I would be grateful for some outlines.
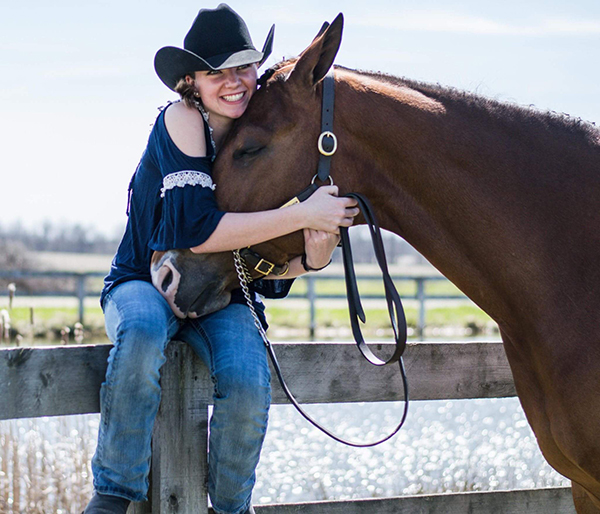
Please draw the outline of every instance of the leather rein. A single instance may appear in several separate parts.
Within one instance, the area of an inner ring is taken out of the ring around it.
[[[369,229],[376,258],[382,274],[386,301],[395,341],[395,348],[392,356],[385,360],[378,358],[367,345],[361,331],[359,321],[366,323],[366,317],[360,300],[348,231],[348,227],[340,227],[341,242],[347,295],[353,336],[362,355],[373,365],[381,366],[398,362],[402,379],[405,404],[401,421],[392,433],[377,441],[369,443],[355,443],[341,439],[314,421],[301,407],[287,386],[284,379],[272,345],[269,341],[253,307],[248,284],[252,280],[247,265],[265,275],[272,273],[281,276],[286,274],[290,263],[278,266],[266,260],[249,248],[234,252],[235,267],[248,305],[253,315],[255,324],[264,342],[283,390],[290,401],[304,418],[334,440],[353,447],[371,447],[387,441],[399,431],[406,420],[409,402],[407,378],[402,358],[403,353],[406,348],[407,330],[405,315],[401,300],[389,272],[379,225],[371,205],[367,198],[358,193],[350,193],[345,196],[356,200]],[[309,186],[281,208],[306,200],[320,187],[315,181],[334,183],[330,173],[331,159],[337,149],[337,139],[333,131],[334,93],[334,76],[332,67],[323,80],[321,131],[318,141],[319,157],[318,169]],[[259,81],[265,81],[270,75],[268,69]]]

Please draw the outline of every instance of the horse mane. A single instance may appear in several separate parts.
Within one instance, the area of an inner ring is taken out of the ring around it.
[[[572,135],[583,137],[597,146],[600,142],[600,131],[594,123],[562,113],[554,111],[543,111],[532,105],[524,106],[514,103],[497,100],[477,94],[461,90],[456,88],[423,82],[378,72],[357,70],[337,65],[335,67],[340,69],[399,87],[408,87],[436,100],[456,102],[485,112],[492,118],[523,122],[531,125],[536,124],[547,128],[565,132]]]
[[[554,111],[543,111],[532,105],[524,106],[509,102],[496,100],[485,96],[438,84],[427,83],[383,73],[348,68],[340,65],[335,65],[336,68],[400,87],[408,87],[438,101],[448,101],[460,103],[466,106],[486,112],[490,117],[521,122],[563,132],[580,137],[595,145],[600,144],[600,131],[593,122],[586,121],[581,118],[571,116],[567,114]],[[269,68],[263,76],[267,79],[274,75],[274,80],[285,80],[285,75],[276,73],[277,71],[294,63],[299,57],[291,57],[283,60]]]

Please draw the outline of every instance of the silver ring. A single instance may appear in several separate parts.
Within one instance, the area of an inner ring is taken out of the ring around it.
[[[330,182],[329,186],[334,185],[333,179],[330,174],[327,178],[328,178]],[[311,181],[311,184],[314,184],[318,176],[318,174],[315,174]]]

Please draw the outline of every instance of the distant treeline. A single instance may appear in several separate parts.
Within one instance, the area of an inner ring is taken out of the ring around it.
[[[14,260],[23,255],[25,251],[48,251],[105,254],[113,254],[116,250],[120,240],[121,234],[110,237],[90,227],[85,227],[80,224],[56,223],[46,221],[34,229],[28,228],[18,222],[8,226],[3,226],[0,222],[0,254],[4,253],[4,260],[0,255],[0,268],[17,269],[21,266]],[[408,258],[413,263],[421,264],[425,260],[407,243],[397,236],[388,232],[383,232],[383,238],[389,263],[394,263],[403,258]],[[372,249],[368,230],[365,226],[351,229],[352,251],[355,262],[360,263],[376,263]],[[332,259],[336,262],[341,262],[341,252],[337,249]],[[2,262],[11,259],[12,263]]]
[[[27,251],[47,251],[108,254],[114,253],[119,243],[120,235],[109,237],[93,228],[76,223],[54,223],[50,221],[46,221],[34,228],[27,228],[21,222],[16,222],[7,227],[0,224],[0,242],[13,244],[17,243],[23,246]]]

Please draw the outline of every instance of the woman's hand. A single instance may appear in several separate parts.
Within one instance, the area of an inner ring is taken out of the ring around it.
[[[306,221],[305,228],[326,232],[333,234],[339,234],[339,226],[350,227],[353,223],[353,219],[359,212],[356,200],[349,198],[338,198],[338,186],[323,186],[316,190],[310,198],[300,204],[299,207],[303,208]]]
[[[195,253],[209,253],[226,251],[256,244],[307,228],[339,235],[339,226],[352,226],[354,218],[359,212],[355,199],[337,197],[338,191],[337,186],[322,186],[306,201],[283,209],[246,213],[225,213],[219,222],[217,227],[205,242],[190,249]]]
[[[339,235],[317,230],[307,229],[303,229],[304,235],[306,259],[306,263],[310,269],[319,269],[324,267],[330,262],[332,254],[340,239]]]

